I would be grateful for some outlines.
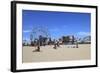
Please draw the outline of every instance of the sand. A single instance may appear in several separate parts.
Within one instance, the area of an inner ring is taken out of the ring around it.
[[[86,60],[91,58],[91,49],[90,44],[81,44],[80,43],[79,48],[73,48],[69,45],[62,45],[56,49],[53,49],[53,45],[49,46],[51,45],[45,46],[41,46],[41,51],[39,52],[34,52],[32,51],[36,49],[36,47],[24,46],[23,48],[22,59],[23,63],[39,62],[45,62],[58,61],[62,61],[77,60]]]

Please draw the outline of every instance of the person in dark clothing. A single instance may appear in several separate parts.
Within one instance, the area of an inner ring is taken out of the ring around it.
[[[37,44],[37,49],[32,52],[40,52],[40,41],[38,39]]]
[[[54,47],[52,48],[57,49],[57,40],[54,39]]]
[[[57,47],[60,47],[60,44],[58,40],[57,43]]]

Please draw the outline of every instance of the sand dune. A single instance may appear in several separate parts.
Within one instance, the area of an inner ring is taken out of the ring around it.
[[[22,55],[23,53],[22,57],[23,63],[39,62],[56,61],[60,61],[75,60],[84,60],[92,58],[91,57],[91,49],[90,44],[81,44],[80,43],[79,48],[73,48],[69,45],[62,45],[56,49],[53,49],[53,45],[49,46],[41,46],[41,51],[39,52],[34,52],[32,51],[36,49],[36,47],[32,47],[26,46],[23,47],[23,51]]]

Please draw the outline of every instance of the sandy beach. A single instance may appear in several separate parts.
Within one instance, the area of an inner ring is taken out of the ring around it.
[[[91,49],[90,44],[81,44],[80,43],[79,48],[72,48],[72,46],[68,45],[59,45],[61,46],[56,49],[53,49],[53,45],[41,46],[40,49],[41,47],[41,51],[39,52],[33,52],[34,49],[35,51],[36,47],[24,46],[23,45],[22,59],[23,63],[39,62],[45,62],[56,61],[60,61],[75,60],[86,60],[91,58]]]

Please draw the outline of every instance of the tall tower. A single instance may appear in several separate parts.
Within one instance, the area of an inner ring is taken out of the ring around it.
[[[33,43],[33,36],[34,35],[30,34],[30,44],[32,47]]]

